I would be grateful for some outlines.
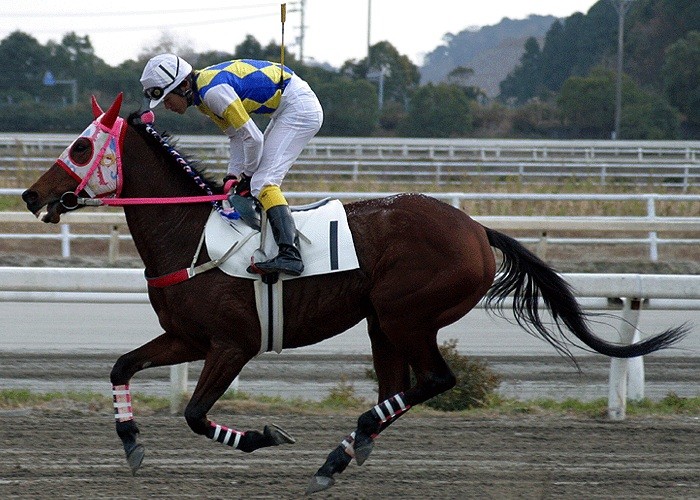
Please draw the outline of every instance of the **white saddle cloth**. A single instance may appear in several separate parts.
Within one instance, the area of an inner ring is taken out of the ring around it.
[[[292,212],[299,235],[300,250],[304,264],[304,271],[299,278],[356,269],[359,265],[352,236],[347,221],[346,213],[340,200],[331,200],[318,208]],[[210,258],[214,260],[220,258],[235,245],[230,256],[218,267],[224,272],[232,276],[253,279],[260,278],[246,271],[254,254],[260,247],[261,234],[240,220],[232,221],[225,220],[213,209],[205,228],[205,242]],[[268,259],[277,255],[277,247],[268,223],[264,251]],[[280,273],[280,279],[286,280],[298,278]]]

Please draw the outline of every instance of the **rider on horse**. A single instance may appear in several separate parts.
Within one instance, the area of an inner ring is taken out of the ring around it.
[[[278,255],[270,260],[255,263],[248,268],[249,272],[262,274],[281,272],[298,277],[303,271],[304,267],[298,247],[296,228],[288,203],[280,189],[282,180],[303,149],[319,130],[323,119],[323,112],[317,97],[307,83],[286,66],[268,61],[244,59],[227,61],[196,71],[183,59],[173,54],[160,54],[149,60],[145,67],[140,80],[152,109],[162,101],[169,110],[183,115],[189,106],[194,105],[212,120],[230,138],[230,159],[225,180],[234,179],[238,181],[231,196],[253,196],[258,198],[267,215],[278,250]],[[271,120],[263,134],[251,117],[251,113],[271,115]]]

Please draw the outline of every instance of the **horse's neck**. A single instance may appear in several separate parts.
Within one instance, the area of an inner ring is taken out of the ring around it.
[[[152,276],[166,274],[189,266],[196,252],[211,206],[207,204],[146,204],[124,206],[125,216],[135,245],[146,267],[147,273]],[[138,142],[134,139],[124,146],[123,163],[123,183],[122,198],[154,198],[191,196],[195,194],[202,195],[202,192],[185,188],[177,172],[172,172],[163,159],[158,157],[142,142],[140,149]]]
[[[125,207],[126,219],[135,245],[150,275],[157,275],[166,274],[189,266],[196,253],[207,216],[209,211],[202,212],[201,206],[164,205],[158,210],[133,206]]]

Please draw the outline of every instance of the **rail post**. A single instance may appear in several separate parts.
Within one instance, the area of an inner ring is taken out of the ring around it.
[[[188,362],[170,366],[170,381],[171,385],[170,398],[170,413],[174,415],[180,412],[183,396],[187,394],[188,376]]]
[[[62,258],[70,258],[71,254],[71,247],[70,249],[71,241],[70,228],[69,224],[61,224],[61,238]]]
[[[656,231],[652,231],[648,233],[649,239],[649,256],[651,262],[658,262],[658,239]],[[655,203],[655,197],[650,195],[647,199],[647,217],[652,219],[656,216]]]
[[[644,372],[643,357],[629,359],[611,358],[609,381],[608,408],[608,415],[611,420],[624,420],[626,416],[626,400],[641,400],[644,396]],[[622,321],[619,333],[621,342],[627,345],[639,341],[640,337],[637,327],[642,300],[638,298],[623,298]]]
[[[117,225],[113,225],[110,234],[109,244],[108,251],[108,259],[110,264],[113,264],[117,261],[119,252],[119,231]]]

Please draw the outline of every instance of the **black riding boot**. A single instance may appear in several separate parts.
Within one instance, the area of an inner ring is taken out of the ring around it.
[[[276,272],[284,273],[294,276],[298,276],[303,272],[304,267],[298,247],[298,241],[296,233],[296,227],[290,209],[288,205],[277,205],[267,210],[267,218],[270,223],[274,239],[279,248],[277,256],[265,262],[256,263],[248,268],[248,272],[256,274],[264,274]]]

